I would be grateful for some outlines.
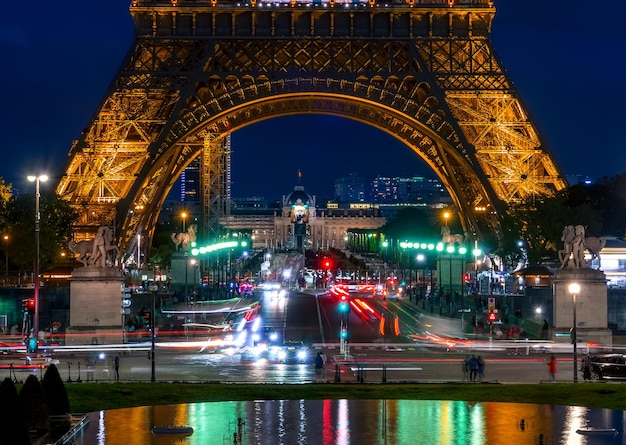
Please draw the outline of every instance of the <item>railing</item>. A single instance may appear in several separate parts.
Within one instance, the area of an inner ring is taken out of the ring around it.
[[[76,415],[70,415],[69,418],[71,425],[70,430],[67,432],[60,438],[51,445],[67,445],[74,444],[76,439],[82,435],[84,430],[87,426],[89,422],[87,416],[83,415],[79,417]],[[60,415],[58,419],[54,419],[51,415],[51,421],[58,420],[63,420],[67,419],[67,416],[61,416]]]
[[[162,8],[167,7],[192,7],[196,8],[205,6],[230,8],[237,7],[245,8],[252,7],[265,8],[288,7],[319,8],[336,7],[349,8],[370,7],[396,8],[411,7],[442,7],[446,8],[459,7],[485,7],[490,8],[494,7],[493,0],[394,0],[390,1],[376,0],[256,0],[246,0],[240,1],[228,0],[132,0],[131,8],[150,7]]]

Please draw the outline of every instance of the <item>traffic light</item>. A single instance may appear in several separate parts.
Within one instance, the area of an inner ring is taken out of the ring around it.
[[[331,260],[327,259],[324,259],[322,263],[323,269],[326,270],[330,270],[332,266],[332,264]]]
[[[349,310],[349,306],[347,302],[345,301],[341,301],[343,302],[339,303],[338,308],[340,312],[340,313],[344,314],[348,312]],[[343,296],[342,298],[344,298]]]
[[[33,299],[25,299],[23,300],[22,301],[22,307],[31,315],[35,313],[35,300]]]
[[[348,336],[347,328],[342,326],[340,334],[341,338],[341,339],[346,340]]]

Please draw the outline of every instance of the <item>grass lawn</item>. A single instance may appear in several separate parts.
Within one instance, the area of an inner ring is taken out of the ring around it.
[[[233,384],[207,383],[100,383],[78,384],[65,384],[72,412],[79,413],[128,407],[220,401],[263,400],[288,400],[355,399],[442,400],[491,401],[580,406],[626,410],[626,384],[590,383],[500,384],[314,384]]]

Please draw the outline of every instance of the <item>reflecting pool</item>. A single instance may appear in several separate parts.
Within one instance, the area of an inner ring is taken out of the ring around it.
[[[218,402],[132,408],[89,413],[89,424],[82,437],[75,443],[85,445],[141,445],[190,444],[250,445],[255,444],[292,445],[309,444],[313,445],[452,444],[503,444],[507,445],[542,444],[622,444],[624,436],[624,411],[548,405],[490,402],[391,400],[340,400],[262,401]],[[190,436],[153,434],[151,430],[154,425],[189,425],[195,430]],[[584,427],[603,428],[614,428],[617,434],[580,435],[576,430]]]

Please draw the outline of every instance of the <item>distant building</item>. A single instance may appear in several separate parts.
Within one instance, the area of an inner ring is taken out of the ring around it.
[[[232,211],[230,217],[224,219],[224,226],[230,230],[252,229],[253,248],[261,249],[265,248],[281,250],[324,249],[332,248],[345,249],[348,229],[377,229],[387,222],[380,214],[379,210],[370,204],[355,204],[342,207],[338,204],[332,202],[329,206],[318,208],[315,196],[307,193],[302,185],[297,185],[289,195],[284,195],[278,207],[268,206],[264,208],[260,207],[243,211],[243,207]],[[233,199],[234,202],[243,202],[247,200]]]
[[[568,174],[570,175],[565,175],[565,178],[570,187],[571,186],[579,184],[584,184],[588,185],[592,183],[592,181],[590,177],[586,175],[578,174]]]
[[[366,192],[365,178],[358,175],[350,174],[349,176],[335,179],[334,183],[335,185],[335,200],[340,203],[357,202],[365,202],[368,198]]]
[[[374,203],[387,204],[397,204],[401,203],[431,205],[451,202],[449,195],[441,182],[437,179],[422,176],[400,177],[391,177],[377,176],[372,182],[371,194]]]

